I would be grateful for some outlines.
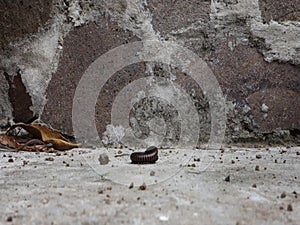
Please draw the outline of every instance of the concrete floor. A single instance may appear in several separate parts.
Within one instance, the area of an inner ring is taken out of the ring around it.
[[[75,149],[62,154],[50,153],[8,152],[0,151],[0,199],[0,224],[7,224],[223,224],[248,224],[299,224],[300,218],[300,147],[285,148],[285,147],[249,149],[237,148],[226,148],[222,151],[218,150],[164,149],[159,151],[159,159],[155,165],[138,165],[130,164],[129,155],[114,157],[114,155],[132,153],[130,149]],[[98,159],[100,152],[109,154],[110,162],[106,165],[100,165]],[[133,188],[129,188],[131,183],[135,184]],[[147,189],[141,191],[140,185]]]

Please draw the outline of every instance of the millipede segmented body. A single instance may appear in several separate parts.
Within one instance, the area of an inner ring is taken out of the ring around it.
[[[132,163],[136,164],[140,164],[155,163],[158,159],[158,151],[157,147],[153,146],[152,146],[148,148],[147,148],[145,152],[135,152],[130,155],[130,160],[131,158]]]

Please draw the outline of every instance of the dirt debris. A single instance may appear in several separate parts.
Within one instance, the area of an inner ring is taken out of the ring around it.
[[[49,157],[45,158],[45,161],[54,161],[54,158],[52,157]]]
[[[261,154],[257,154],[256,157],[256,159],[261,159],[262,157],[262,155]]]
[[[8,161],[9,162],[11,163],[15,161],[11,158],[9,158]]]
[[[291,204],[288,204],[287,209],[287,211],[291,212],[292,210],[293,212],[293,208]]]
[[[226,182],[230,182],[230,175],[229,175],[224,179]]]
[[[146,184],[147,183],[143,183],[140,187],[139,185],[139,190],[143,190],[141,191],[146,190],[147,187]]]
[[[286,197],[286,193],[284,191],[280,196],[281,198],[285,198]]]
[[[135,183],[131,182],[128,188],[131,189],[134,187],[134,184]]]

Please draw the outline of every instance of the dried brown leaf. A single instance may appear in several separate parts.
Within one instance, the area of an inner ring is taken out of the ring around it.
[[[34,123],[30,124],[21,123],[17,123],[9,128],[6,132],[6,134],[10,131],[18,127],[22,128],[28,132],[33,136],[33,138],[39,139],[48,144],[52,144],[53,148],[57,149],[58,150],[67,150],[81,146],[79,145],[81,144],[76,144],[69,141],[65,138],[58,132],[45,126],[43,126],[39,124]]]
[[[5,134],[1,134],[0,137],[0,145],[4,146],[10,150],[13,151],[43,151],[48,148],[43,142],[37,139],[33,139],[28,141],[25,143],[20,143],[17,141],[17,137],[13,136],[9,136]],[[35,145],[32,145],[33,144]]]
[[[10,148],[17,149],[20,147],[20,144],[16,141],[14,137],[5,135],[6,134],[1,134],[0,137],[0,144],[1,144]]]

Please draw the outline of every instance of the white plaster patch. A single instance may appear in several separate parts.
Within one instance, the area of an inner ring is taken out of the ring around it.
[[[237,29],[236,22],[237,19],[242,19],[246,21],[247,26],[249,26],[250,31],[254,37],[260,38],[265,40],[266,50],[263,50],[264,57],[267,62],[271,62],[275,60],[290,62],[294,64],[300,64],[300,23],[295,21],[291,21],[280,23],[271,20],[269,23],[263,23],[261,13],[259,6],[258,0],[240,0],[233,4],[229,5],[222,1],[211,0],[211,12],[210,17],[216,29],[221,28],[219,35],[231,34],[237,37],[237,44],[248,44],[248,40],[244,39],[248,37],[248,32],[243,33],[241,29]]]
[[[265,60],[269,62],[276,60],[287,62],[291,62],[295,64],[300,64],[300,51],[299,53],[300,45],[300,23],[291,22],[291,21],[283,23],[279,23],[271,20],[269,24],[265,24],[260,21],[253,20],[251,26],[251,30],[252,34],[256,37],[263,38],[268,49],[264,51]]]
[[[147,7],[147,0],[126,0],[127,5],[125,11],[120,10],[122,7],[122,3],[117,1],[107,2],[103,2],[103,4],[106,9],[116,22],[125,30],[129,30],[141,39],[145,40],[145,39],[149,40],[158,39],[160,38],[159,34],[154,31],[152,24],[152,15],[150,11]]]
[[[16,57],[16,61],[22,71],[22,80],[27,90],[32,98],[33,108],[34,113],[40,113],[43,109],[45,102],[45,93],[52,75],[52,71],[56,70],[58,63],[58,56],[57,52],[59,39],[60,35],[59,31],[57,27],[53,25],[51,29],[43,34],[30,45],[26,47],[22,53]]]
[[[102,141],[104,145],[113,144],[120,144],[122,139],[125,134],[125,129],[121,126],[116,126],[109,124],[108,126],[107,124],[106,130],[103,134]]]
[[[79,26],[85,22],[85,21],[84,17],[81,16],[82,10],[80,6],[78,1],[72,1],[71,0],[70,5],[68,9],[69,13],[69,17],[70,17],[75,27],[78,26]]]
[[[48,84],[51,78],[52,72],[56,70],[58,64],[59,52],[58,45],[59,39],[61,35],[59,28],[54,22],[50,29],[44,32],[37,34],[35,38],[29,42],[26,38],[20,42],[12,44],[14,48],[14,52],[12,57],[8,58],[3,58],[1,64],[10,75],[14,75],[19,68],[21,76],[23,82],[25,86],[27,91],[31,97],[33,106],[32,109],[34,113],[39,114],[42,112],[45,102],[45,95]]]

